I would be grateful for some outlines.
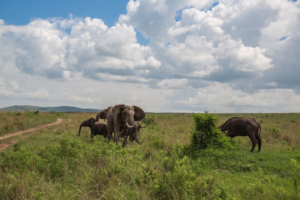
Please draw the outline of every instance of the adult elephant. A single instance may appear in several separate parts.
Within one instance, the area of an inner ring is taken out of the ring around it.
[[[254,118],[238,117],[235,117],[228,119],[224,124],[219,127],[223,133],[227,131],[227,135],[232,138],[238,136],[248,136],[250,139],[252,143],[252,147],[251,152],[253,152],[257,142],[259,147],[258,151],[262,150],[261,149],[261,145],[262,141],[260,137],[261,130],[261,126]]]
[[[110,140],[110,135],[107,135],[107,126],[106,122],[95,122],[97,121],[93,118],[90,118],[84,121],[80,124],[79,131],[78,135],[80,136],[81,128],[84,127],[89,127],[91,132],[91,138],[92,138],[96,135],[103,135],[105,139],[107,136]]]
[[[112,134],[113,131],[114,135],[114,139],[116,144],[118,144],[119,138],[127,135],[131,132],[134,127],[134,122],[142,120],[145,116],[145,112],[140,107],[136,106],[130,106],[122,104],[118,104],[113,107],[109,107],[100,112],[99,115],[101,119],[105,119],[106,116],[107,122],[108,135]],[[126,133],[125,131],[126,128]]]
[[[112,108],[110,107],[109,107],[105,109],[100,112],[96,115],[96,121],[98,122],[100,117],[100,119],[104,119],[104,122],[106,118],[107,120],[107,112],[109,108]]]

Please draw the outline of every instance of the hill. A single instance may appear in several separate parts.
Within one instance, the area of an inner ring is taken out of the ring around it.
[[[10,112],[19,111],[25,111],[26,109],[30,111],[38,111],[36,110],[43,112],[99,112],[102,110],[94,109],[85,109],[76,107],[68,106],[50,107],[42,107],[26,105],[14,105],[16,106],[4,107],[6,108],[1,108],[0,111],[12,111]]]

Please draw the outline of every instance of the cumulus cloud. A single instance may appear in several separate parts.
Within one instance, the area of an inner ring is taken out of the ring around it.
[[[92,19],[88,17],[84,19],[77,18],[63,19],[37,19],[25,26],[6,25],[2,25],[0,32],[0,40],[1,44],[0,51],[2,53],[0,57],[1,63],[11,61],[21,72],[32,75],[45,77],[51,79],[70,79],[72,72],[94,71],[101,69],[126,69],[134,71],[137,68],[151,69],[152,68],[156,69],[160,67],[162,63],[153,56],[150,48],[139,44],[136,39],[136,33],[133,27],[125,24],[117,24],[112,27],[107,27],[101,19]],[[63,30],[67,28],[71,28],[70,34]],[[83,74],[89,76],[89,72]]]
[[[114,26],[109,27],[101,19],[86,17],[85,19],[71,16],[65,19],[37,19],[24,26],[7,25],[0,19],[0,70],[8,79],[0,80],[0,95],[12,96],[18,92],[25,95],[40,98],[63,94],[63,98],[53,97],[51,101],[74,102],[90,104],[110,105],[130,101],[151,107],[147,101],[152,96],[160,96],[160,102],[155,103],[156,110],[173,111],[194,111],[205,106],[221,112],[237,112],[290,111],[294,108],[299,111],[298,96],[300,89],[299,47],[300,37],[300,1],[271,0],[235,1],[221,0],[217,2],[213,0],[176,0],[172,1],[160,0],[129,0],[126,14],[121,15]],[[138,44],[136,30],[151,41],[148,46]],[[56,92],[53,85],[60,89],[67,84],[69,92]],[[23,83],[29,80],[34,81],[42,86],[28,86]],[[109,92],[112,97],[100,94],[100,90]],[[82,89],[77,91],[71,89],[72,85]],[[126,96],[125,89],[132,95]],[[148,97],[143,98],[137,91]],[[290,97],[290,103],[286,97]]]

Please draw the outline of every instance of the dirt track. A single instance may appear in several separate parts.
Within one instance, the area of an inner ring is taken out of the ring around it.
[[[43,125],[41,125],[31,128],[25,130],[12,133],[9,134],[4,136],[0,137],[0,141],[4,139],[6,139],[14,136],[23,134],[29,132],[35,131],[35,130],[51,126],[58,124],[62,122],[62,119],[58,118],[56,122]],[[0,144],[0,151],[5,149],[9,146],[15,143],[16,141],[17,143],[17,139],[13,139],[7,142],[3,143]],[[70,123],[70,120],[69,121]]]

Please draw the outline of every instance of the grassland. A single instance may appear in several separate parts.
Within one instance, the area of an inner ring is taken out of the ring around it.
[[[25,112],[0,112],[0,136],[10,133],[23,130],[34,127],[40,125],[55,122],[57,118],[57,114],[51,113],[39,113],[38,111],[34,112],[27,111]]]
[[[296,113],[261,114],[217,114],[220,124],[233,116],[244,116],[255,118],[262,126],[262,152],[250,153],[251,143],[248,137],[238,137],[233,139],[234,149],[209,149],[201,150],[192,156],[185,153],[184,148],[190,144],[190,135],[193,123],[193,114],[147,114],[146,118],[154,118],[154,123],[141,131],[139,136],[144,143],[140,146],[135,143],[131,143],[125,148],[107,142],[100,136],[91,139],[89,128],[84,128],[80,137],[77,136],[79,124],[86,119],[97,115],[92,113],[61,113],[49,115],[55,121],[57,117],[64,119],[62,124],[35,132],[38,134],[18,142],[1,153],[0,158],[0,199],[252,199],[296,199],[296,190],[300,189],[295,183],[299,184],[300,164],[300,114]],[[28,118],[35,117],[32,113]],[[7,115],[2,113],[2,119]]]

